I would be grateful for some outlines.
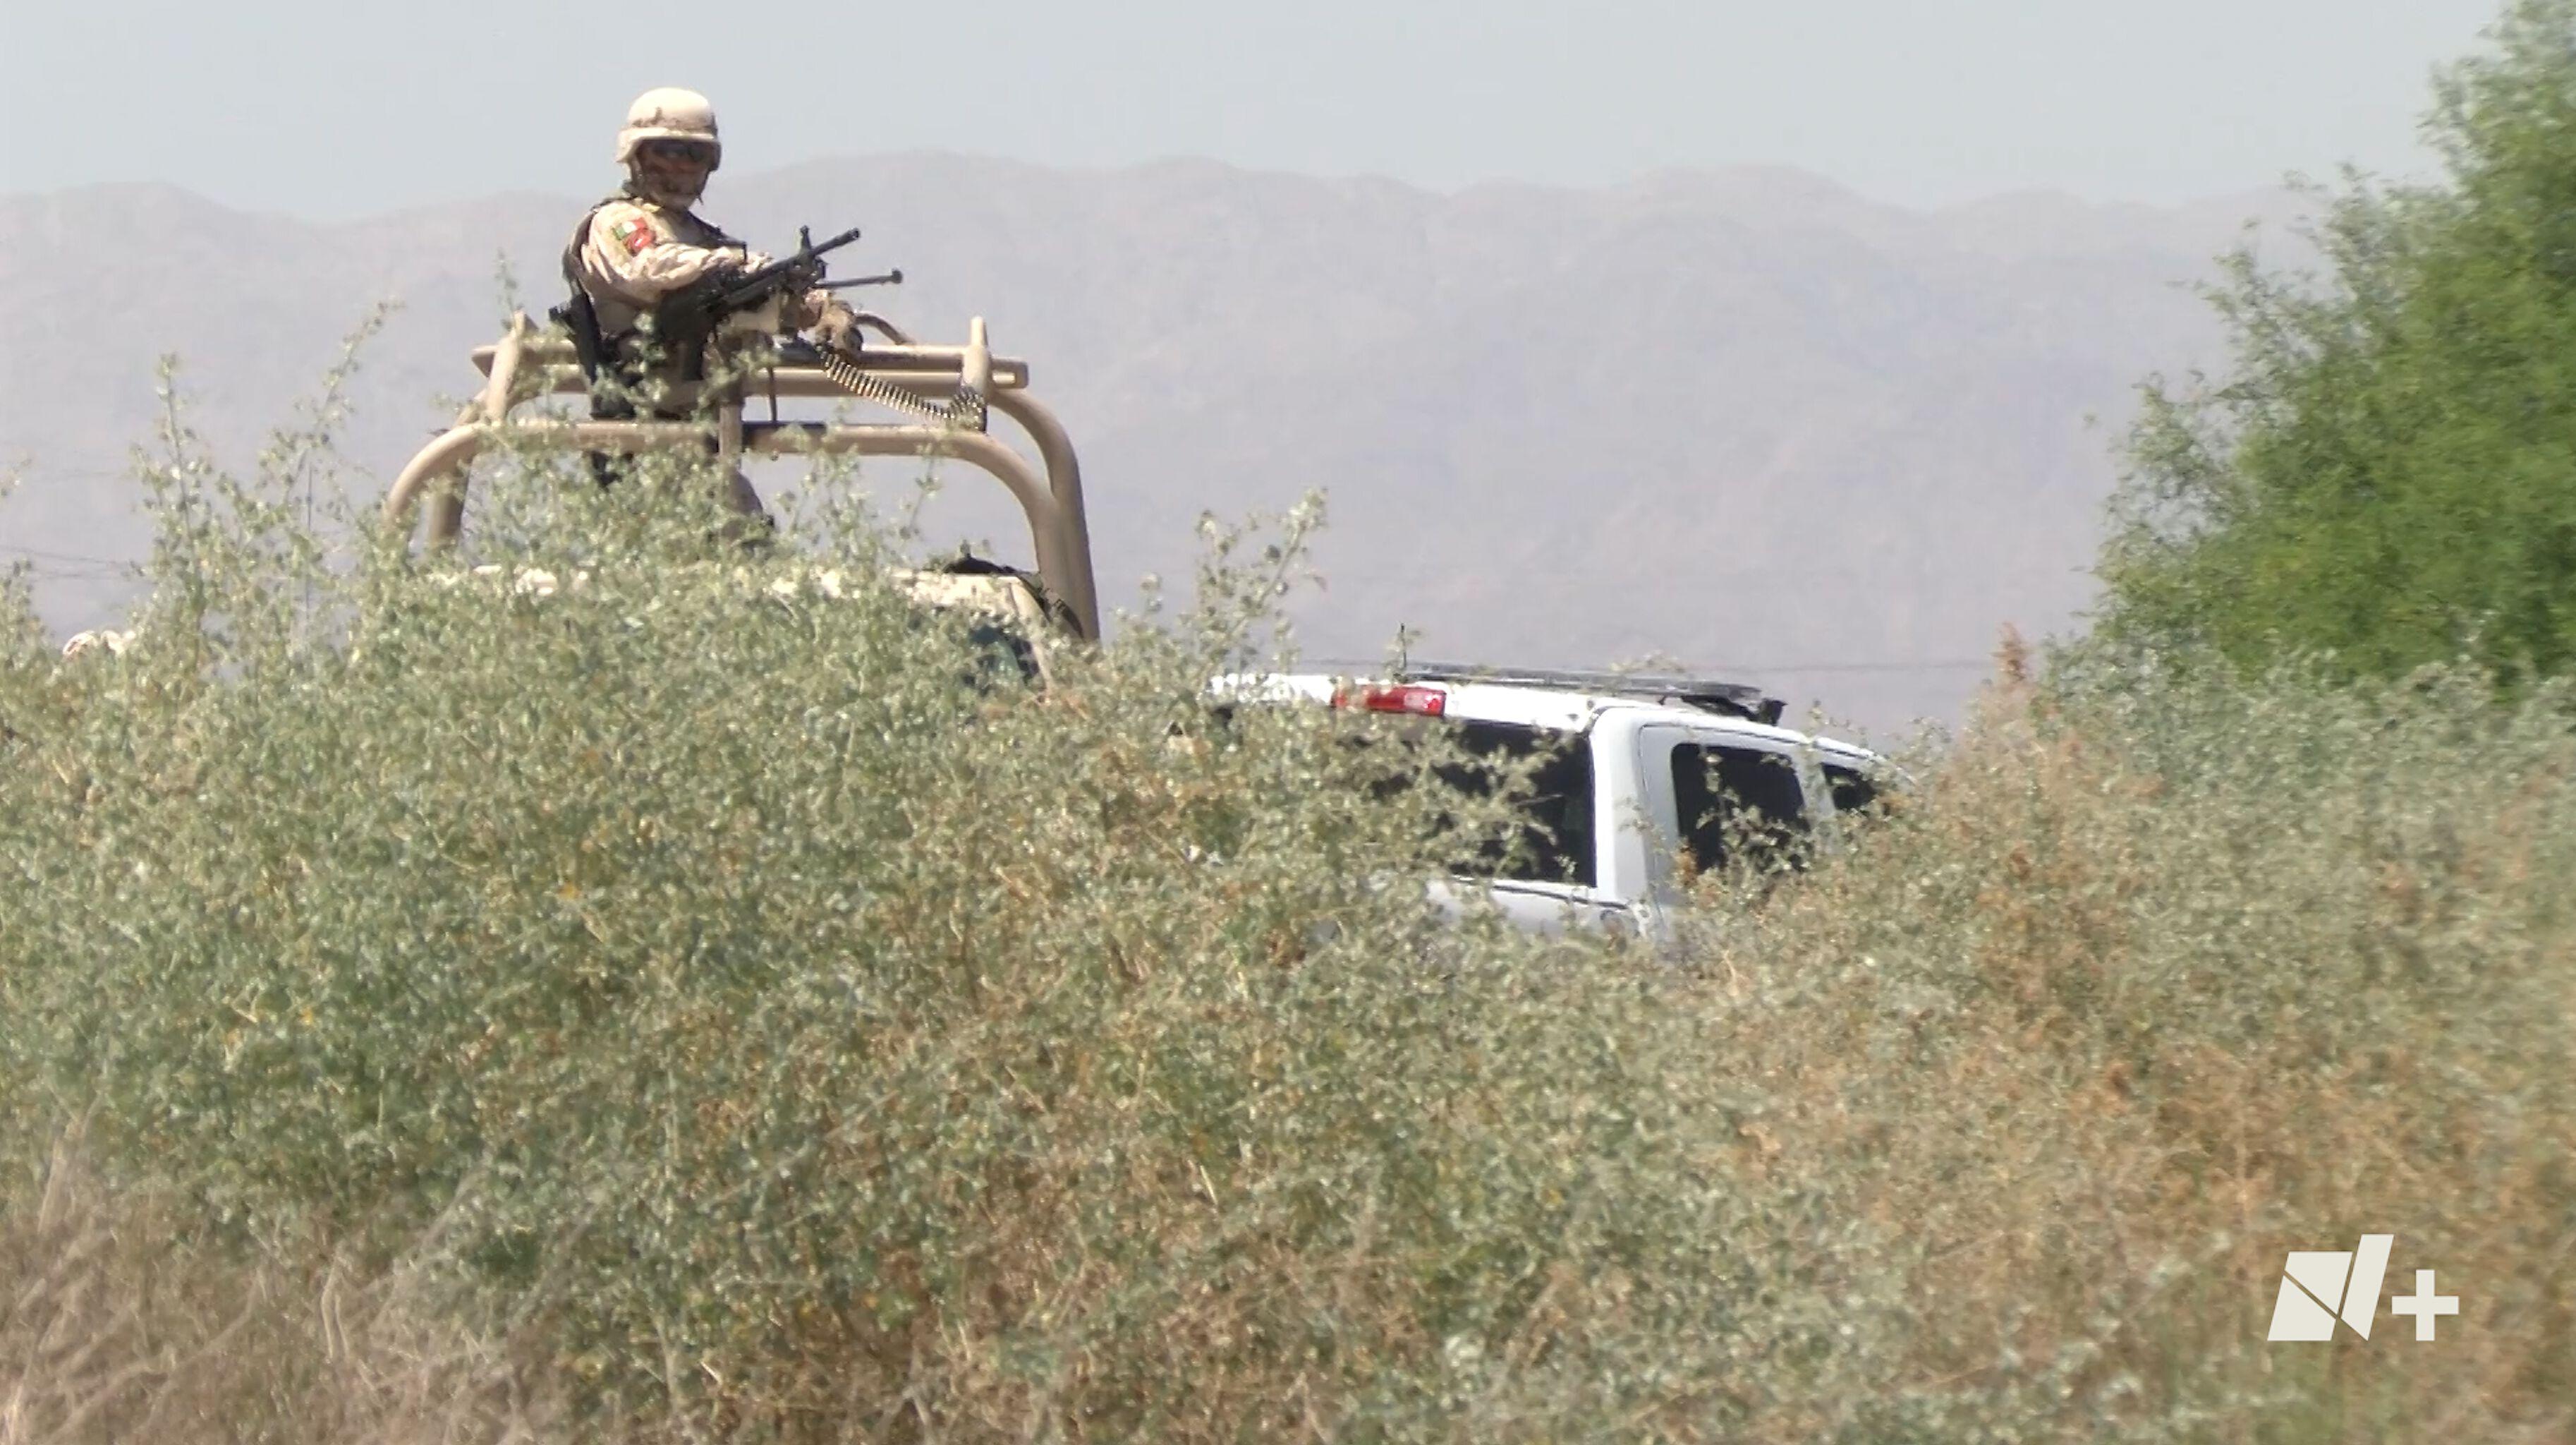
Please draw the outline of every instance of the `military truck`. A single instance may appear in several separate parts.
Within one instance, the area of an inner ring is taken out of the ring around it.
[[[1036,566],[1020,569],[972,559],[898,575],[894,581],[926,606],[963,610],[1012,628],[1032,626],[1056,638],[1097,641],[1100,623],[1078,459],[1062,423],[1029,393],[1029,363],[992,354],[983,317],[971,319],[964,344],[924,344],[874,312],[858,313],[868,338],[853,354],[777,340],[776,302],[725,316],[714,342],[728,346],[727,384],[685,383],[664,399],[664,408],[692,419],[583,419],[548,413],[534,405],[551,396],[587,396],[592,384],[573,339],[561,328],[515,315],[498,341],[471,354],[485,382],[451,427],[423,447],[398,474],[381,505],[385,523],[408,534],[417,513],[429,549],[453,548],[464,526],[473,459],[496,446],[626,455],[659,448],[711,451],[719,468],[734,469],[745,457],[812,455],[907,456],[956,460],[991,476],[1011,493],[1027,522]],[[788,398],[864,403],[895,418],[811,420],[782,417],[778,403]],[[1024,433],[1028,453],[991,434],[988,420],[998,413]]]

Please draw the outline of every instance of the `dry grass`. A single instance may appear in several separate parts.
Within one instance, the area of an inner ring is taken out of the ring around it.
[[[108,1189],[81,1167],[72,1148],[57,1146],[24,1196],[12,1196],[0,1220],[0,1445],[72,1445],[76,1442],[292,1440],[372,1445],[439,1445],[565,1438],[560,1386],[531,1376],[517,1350],[459,1327],[425,1304],[417,1275],[402,1266],[360,1274],[295,1249],[234,1253],[191,1242],[201,1231],[180,1202],[150,1188]]]
[[[2049,697],[2009,672],[1936,774],[1861,851],[1774,895],[1718,944],[1705,971],[1764,1082],[1765,1114],[1747,1133],[1772,1169],[1887,1227],[1909,1293],[1947,1306],[1909,1341],[1905,1379],[1967,1387],[2056,1361],[2072,1390],[2130,1397],[2105,1419],[2225,1440],[2564,1439],[2576,1430],[2576,936],[2559,886],[2576,860],[2576,748],[2553,704],[2510,716],[2484,708],[2474,686],[2437,678],[2369,697],[2276,685],[2173,696]],[[2263,1340],[2285,1251],[2343,1247],[2368,1230],[2398,1235],[2389,1296],[2431,1267],[2464,1307],[2432,1346],[2385,1312],[2372,1342],[2273,1346]]]

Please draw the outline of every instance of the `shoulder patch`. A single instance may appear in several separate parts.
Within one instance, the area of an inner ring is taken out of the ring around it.
[[[612,227],[612,234],[630,255],[640,254],[658,242],[659,238],[653,226],[640,216],[619,221]]]

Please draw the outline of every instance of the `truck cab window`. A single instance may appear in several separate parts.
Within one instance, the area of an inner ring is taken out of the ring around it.
[[[1673,748],[1671,765],[1678,829],[1683,850],[1696,870],[1712,870],[1738,858],[1765,869],[1802,863],[1807,821],[1793,758],[1778,752],[1685,743]]]
[[[1875,802],[1877,786],[1865,775],[1855,770],[1827,762],[1822,768],[1836,814],[1854,814],[1866,810]]]

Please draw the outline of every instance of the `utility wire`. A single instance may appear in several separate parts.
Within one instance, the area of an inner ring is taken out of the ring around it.
[[[0,544],[0,551],[40,562],[79,564],[103,568],[122,569],[134,568],[140,565],[137,561],[113,559],[85,555],[56,552],[7,544]]]
[[[1995,665],[1992,657],[1911,661],[1835,662],[1804,663],[1784,662],[1758,664],[1720,664],[1712,670],[1724,672],[1833,673],[1901,673],[1946,670],[1983,670]]]
[[[1856,674],[1905,674],[1952,671],[1984,671],[1995,665],[1993,656],[1905,661],[1887,660],[1869,661],[1781,662],[1715,665],[1709,671],[1723,673]],[[74,570],[39,567],[39,574],[62,581],[138,572],[141,563],[0,544],[0,552],[27,558],[39,563],[70,564]],[[124,476],[122,472],[65,469],[51,471],[52,475],[98,479]],[[1790,567],[1778,569],[1751,569],[1746,575],[1813,570]],[[2032,571],[2060,572],[2071,569],[2051,567]],[[308,480],[307,508],[309,521],[311,502]]]

